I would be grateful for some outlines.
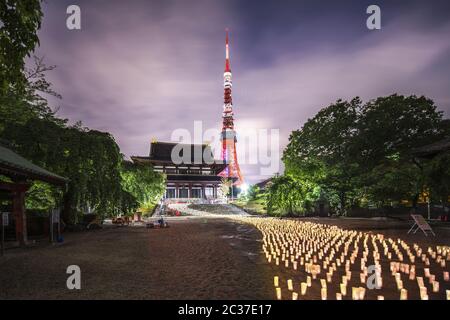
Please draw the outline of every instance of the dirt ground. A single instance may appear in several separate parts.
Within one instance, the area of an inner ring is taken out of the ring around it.
[[[273,296],[270,279],[269,268],[260,255],[260,233],[251,227],[226,220],[207,218],[181,218],[177,221],[170,221],[171,228],[158,230],[141,227],[111,227],[96,231],[79,233],[69,233],[65,235],[65,243],[60,245],[41,245],[34,248],[7,250],[6,255],[0,259],[0,299],[267,299]],[[81,269],[82,290],[67,290],[66,285],[67,276],[66,268],[70,265],[78,265]]]
[[[284,280],[298,275],[280,270],[272,264],[268,264],[262,253],[261,233],[252,226],[221,218],[183,217],[169,219],[170,228],[159,230],[142,227],[106,227],[102,230],[76,233],[65,233],[65,243],[56,245],[41,243],[35,247],[7,250],[5,256],[0,258],[0,299],[275,299],[273,276],[277,274]],[[406,235],[411,223],[402,221],[363,219],[321,219],[306,219],[311,222],[330,224],[345,228],[384,234],[389,237],[399,237],[411,243],[417,243],[423,247],[450,244],[450,227],[435,227],[437,237],[426,237],[422,234]],[[78,265],[81,269],[82,290],[67,290],[66,285],[68,265]],[[397,298],[397,288],[388,286],[389,293],[384,293],[386,297]],[[309,299],[320,299],[320,293],[309,295]],[[367,296],[373,299],[376,295],[371,293]],[[430,297],[443,299],[443,295]]]

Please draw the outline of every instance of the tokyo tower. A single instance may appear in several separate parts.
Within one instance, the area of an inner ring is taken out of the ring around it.
[[[244,181],[238,163],[236,149],[236,132],[234,128],[233,108],[231,90],[232,92],[232,75],[230,66],[229,43],[228,29],[226,32],[226,55],[224,75],[223,74],[224,82],[224,103],[222,116],[223,122],[221,135],[222,147],[222,160],[228,165],[219,175],[223,177],[236,179],[233,185],[241,185]]]

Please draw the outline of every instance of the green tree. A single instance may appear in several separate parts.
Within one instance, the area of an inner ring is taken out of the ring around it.
[[[442,120],[442,112],[438,111],[432,100],[424,97],[394,95],[377,98],[363,105],[358,97],[349,102],[339,100],[334,104],[323,109],[313,118],[308,120],[301,130],[294,131],[291,135],[289,143],[283,155],[287,173],[302,181],[317,186],[339,213],[345,214],[350,207],[360,205],[368,200],[380,206],[406,199],[412,200],[414,207],[426,183],[426,168],[413,161],[413,150],[417,147],[437,141],[450,132],[448,122]],[[445,169],[437,164],[437,173]]]
[[[221,180],[220,188],[221,192],[224,197],[228,197],[231,193],[231,189],[233,184],[232,180],[224,177]]]
[[[25,63],[24,60],[34,49],[39,42],[37,31],[40,29],[42,16],[41,5],[39,0],[0,0],[0,97],[4,97],[13,93],[17,93],[23,91],[27,82],[23,72]]]
[[[403,199],[411,200],[415,209],[421,192],[423,192],[426,181],[426,173],[422,165],[414,161],[413,150],[420,146],[430,144],[443,138],[445,134],[445,127],[442,118],[442,112],[438,111],[433,101],[425,97],[394,95],[378,98],[370,101],[363,106],[358,124],[358,135],[355,139],[355,144],[360,152],[354,153],[358,163],[366,174],[362,177],[363,183],[368,189],[370,193],[368,196],[378,203],[384,203],[388,201],[399,201]]]
[[[286,173],[313,185],[320,186],[330,194],[336,195],[339,199],[339,209],[344,213],[349,206],[354,203],[357,185],[355,180],[359,173],[359,165],[355,160],[355,151],[354,138],[358,133],[357,127],[359,111],[362,103],[358,97],[349,102],[340,100],[333,104],[323,109],[315,116],[307,121],[301,130],[294,131],[289,138],[289,143],[282,156],[286,167]]]
[[[128,192],[137,199],[140,207],[145,210],[152,210],[162,197],[165,191],[165,177],[161,174],[154,171],[152,167],[136,164],[127,161],[123,163],[121,171],[122,185],[123,189]]]
[[[427,163],[425,168],[426,176],[426,184],[429,188],[432,199],[438,202],[444,206],[446,206],[450,197],[450,152],[446,152],[436,156]]]
[[[273,215],[283,215],[290,214],[288,215],[303,213],[311,209],[313,203],[311,187],[288,175],[284,175],[273,178],[267,194],[267,213]]]
[[[360,158],[358,161],[366,167],[370,169],[381,162],[392,157],[396,157],[401,161],[406,161],[411,159],[411,153],[413,149],[423,145],[429,144],[443,138],[445,133],[443,127],[442,116],[442,112],[438,111],[433,101],[425,97],[405,96],[395,94],[390,96],[377,98],[366,103],[362,108],[358,123],[358,135],[356,139],[356,148],[359,152],[354,154]]]

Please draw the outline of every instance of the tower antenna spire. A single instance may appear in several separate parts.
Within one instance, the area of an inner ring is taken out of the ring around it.
[[[226,57],[225,68],[225,72],[231,72],[230,63],[229,46],[229,29],[227,28],[225,29],[226,33]]]

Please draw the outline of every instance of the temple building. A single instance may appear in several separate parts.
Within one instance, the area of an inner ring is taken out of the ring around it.
[[[219,187],[221,183],[221,177],[217,175],[227,167],[221,160],[214,160],[213,154],[209,145],[205,144],[182,144],[166,142],[152,142],[150,148],[150,152],[148,157],[136,156],[131,157],[134,163],[147,165],[151,165],[155,171],[163,173],[167,176],[167,183],[165,199],[177,199],[177,201],[199,199],[215,199],[219,197]]]

